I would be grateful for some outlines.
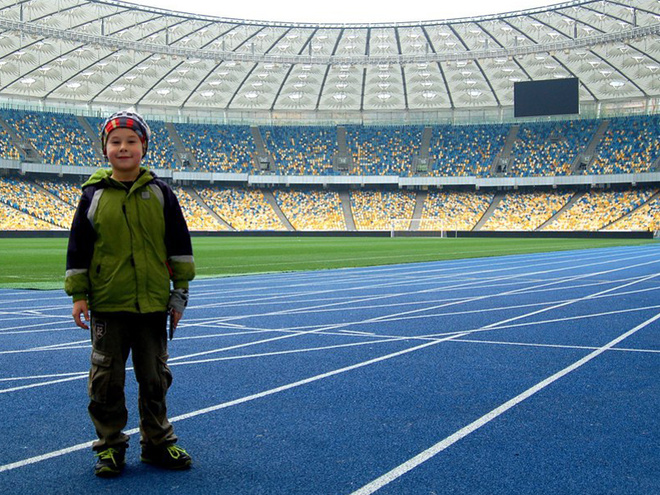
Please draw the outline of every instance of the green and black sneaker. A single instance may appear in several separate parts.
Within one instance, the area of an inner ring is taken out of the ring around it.
[[[184,449],[174,444],[160,447],[146,446],[142,447],[141,461],[147,463],[166,469],[179,470],[189,469],[192,464],[192,458]]]
[[[103,450],[94,455],[98,458],[97,459],[94,470],[96,476],[103,477],[114,477],[119,475],[123,470],[125,463],[125,447],[119,447],[115,448],[111,447]]]

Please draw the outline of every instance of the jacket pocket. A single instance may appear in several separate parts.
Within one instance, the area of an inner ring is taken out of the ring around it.
[[[93,299],[97,300],[108,292],[108,288],[110,281],[111,270],[109,269],[112,265],[100,259],[94,260],[89,272],[90,278],[90,288],[93,295]]]
[[[92,350],[91,363],[88,382],[88,394],[91,400],[103,404],[107,404],[111,380],[111,371],[112,357],[103,354],[96,350]]]

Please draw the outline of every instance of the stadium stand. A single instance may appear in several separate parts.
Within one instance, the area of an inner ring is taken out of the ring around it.
[[[0,111],[0,116],[7,124],[11,126],[19,137],[27,141],[38,153],[43,163],[54,165],[88,165],[99,166],[103,164],[95,151],[95,143],[74,115],[61,113],[31,112],[4,109]]]
[[[278,173],[284,175],[330,175],[334,173],[332,165],[333,156],[336,151],[337,136],[336,127],[290,126],[270,126],[261,128],[266,147],[271,153],[275,161]]]
[[[49,193],[30,181],[21,181],[11,178],[0,178],[0,202],[10,207],[40,220],[49,225],[51,229],[66,229],[70,227],[74,212],[74,208]]]
[[[624,216],[620,219],[607,226],[605,230],[616,231],[645,231],[658,232],[660,229],[660,199],[658,196],[658,191],[654,189],[652,198],[643,205]]]
[[[414,158],[427,152],[431,166],[428,175],[444,177],[485,177],[502,174],[514,177],[570,175],[577,158],[586,148],[602,121],[585,119],[564,121],[521,124],[510,150],[506,170],[492,170],[493,163],[502,153],[511,125],[497,124],[471,125],[437,125],[429,127],[431,134],[428,150],[422,149],[422,138],[425,128],[421,126],[345,126],[347,148],[353,159],[353,168],[346,171],[349,175],[412,176]],[[262,173],[253,163],[256,144],[248,125],[173,124],[151,119],[152,139],[144,164],[150,168],[205,172]],[[106,166],[98,150],[97,135],[103,119],[96,117],[78,117],[68,114],[2,109],[0,119],[14,130],[17,136],[31,145],[45,164]],[[653,170],[660,160],[660,115],[610,119],[590,166],[579,170],[581,174],[598,174],[641,173]],[[337,126],[264,126],[259,128],[267,151],[276,163],[271,173],[281,175],[334,176],[333,159],[338,149]],[[20,155],[9,133],[0,125],[0,158],[18,160]],[[178,155],[191,154],[195,159],[184,163]]]
[[[285,190],[277,189],[272,192],[282,211],[297,231],[337,231],[346,230],[346,223],[342,213],[341,201],[338,194],[330,191],[308,190],[303,191],[295,190]]]
[[[535,230],[580,231],[660,231],[660,201],[657,188],[646,187],[615,190],[594,189],[587,191],[509,191],[502,195],[502,199],[486,219],[480,231],[531,231]],[[232,187],[189,187],[173,186],[191,230],[213,232],[231,230],[284,231],[286,227],[279,218],[266,193],[271,191],[279,209],[296,231],[334,231],[347,230],[339,192],[306,188],[288,189],[267,189]],[[1,177],[0,182],[0,202],[8,208],[4,210],[3,230],[30,229],[39,230],[68,229],[80,194],[80,183],[52,178]],[[493,202],[495,195],[492,191],[434,190],[426,195],[419,219],[405,227],[414,230],[469,231],[475,228]],[[394,220],[412,219],[417,195],[409,190],[351,190],[349,197],[356,229],[360,231],[391,230]]]
[[[186,147],[194,156],[197,164],[192,170],[206,172],[221,172],[244,173],[256,170],[252,163],[252,155],[255,151],[254,142],[248,126],[240,126],[232,125],[224,126],[205,124],[175,124],[174,128]]]
[[[535,230],[550,219],[566,205],[574,193],[542,192],[538,191],[528,192],[516,192],[507,193],[484,224],[481,230],[502,231],[530,231]]]
[[[604,228],[633,211],[654,195],[654,190],[648,189],[629,189],[620,191],[605,191],[589,190],[566,211],[543,227],[543,230],[572,231],[596,231]]]
[[[628,174],[654,171],[660,161],[660,115],[653,115],[597,120],[575,120],[520,124],[513,141],[511,124],[408,126],[346,126],[346,147],[353,160],[353,168],[342,173],[350,175],[393,176],[404,177],[412,175],[414,158],[428,152],[430,168],[424,175],[440,177],[564,177],[571,174]],[[657,204],[643,205],[655,192],[653,184],[618,190],[593,189],[583,194],[580,189],[508,191],[478,228],[477,224],[494,200],[493,191],[437,190],[430,188],[414,228],[422,230],[471,230],[476,227],[483,231],[584,230],[657,230]],[[247,125],[175,124],[151,119],[152,140],[145,164],[151,168],[179,171],[264,174],[253,161],[258,146],[263,146],[274,161],[273,176],[337,176],[332,161],[340,146],[337,126],[265,126],[251,129]],[[294,188],[247,188],[241,182],[218,188],[199,186],[199,197],[193,188],[175,187],[192,230],[206,231],[241,230],[344,230],[348,228],[338,193],[300,185]],[[35,149],[44,165],[79,165],[108,166],[99,155],[96,134],[103,119],[55,113],[2,109],[0,115],[0,159],[20,160],[13,133]],[[38,228],[68,228],[81,187],[66,180],[15,175],[2,180],[2,203],[42,222]],[[415,194],[407,190],[375,192],[374,188],[351,189],[350,202],[357,231],[390,230],[393,219],[413,218]],[[589,167],[578,169],[574,166],[589,145],[596,151]],[[507,170],[493,170],[494,163],[508,152]],[[180,161],[180,153],[191,153],[195,158],[189,162]],[[512,142],[510,150],[504,150],[508,139]],[[575,193],[575,202],[564,208]],[[256,143],[261,135],[264,144]]]
[[[518,132],[518,138],[513,147],[511,155],[511,165],[507,171],[507,175],[520,177],[529,176],[547,176],[551,175],[560,176],[570,174],[574,162],[580,151],[585,149],[597,127],[597,122],[593,120],[586,120],[582,121],[568,121],[557,123],[529,123],[523,124]]]
[[[173,190],[177,197],[190,231],[217,231],[228,230],[228,228],[194,199],[190,193],[182,187],[173,186]]]
[[[447,177],[458,177],[471,175],[481,177],[488,175],[496,155],[501,152],[509,127],[508,125],[488,124],[489,125],[434,126],[429,155],[433,166],[432,175]]]
[[[407,191],[354,190],[356,191],[351,191],[350,198],[352,210],[357,230],[390,230],[392,227],[392,219],[401,219],[412,218],[415,205],[415,194]]]
[[[597,174],[610,174],[647,172],[660,156],[660,114],[636,117],[616,118],[610,120],[608,128],[597,151],[597,157],[586,173]]]
[[[431,191],[425,201],[420,224],[420,230],[459,231],[467,231],[472,230],[479,220],[485,213],[493,198],[493,193],[477,191],[456,191],[452,192],[438,191]]]
[[[347,145],[353,157],[354,163],[354,168],[351,173],[362,175],[389,175],[406,176],[411,175],[411,166],[414,156],[418,155],[420,151],[423,127],[419,126],[396,127],[346,126],[347,140]]]
[[[81,192],[80,186],[67,181],[36,179],[34,181],[36,185],[42,188],[66,203],[70,206],[75,208],[77,206]]]
[[[39,231],[52,230],[54,226],[29,214],[11,207],[4,203],[0,203],[0,230],[5,231]]]
[[[0,157],[9,160],[20,160],[20,154],[16,147],[12,141],[11,137],[7,131],[0,125]]]
[[[217,188],[208,187],[204,188],[195,188],[197,193],[214,212],[234,229],[239,231],[262,230],[285,230],[285,226],[281,222],[270,205],[266,200],[261,190],[240,188],[225,187]]]
[[[182,163],[177,163],[175,156],[175,146],[163,121],[151,120],[149,124],[152,134],[151,144],[144,163],[146,167],[153,169],[183,169]]]

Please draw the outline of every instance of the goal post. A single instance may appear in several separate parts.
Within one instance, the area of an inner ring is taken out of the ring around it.
[[[390,237],[448,237],[447,232],[441,224],[440,219],[426,218],[421,219],[401,218],[395,218],[390,220]]]

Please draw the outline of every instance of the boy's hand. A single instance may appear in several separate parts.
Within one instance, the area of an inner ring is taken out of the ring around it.
[[[73,306],[72,315],[77,326],[83,329],[89,329],[89,327],[81,318],[81,314],[85,321],[89,321],[89,313],[87,301],[83,299],[78,301],[74,302]]]

